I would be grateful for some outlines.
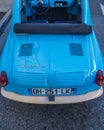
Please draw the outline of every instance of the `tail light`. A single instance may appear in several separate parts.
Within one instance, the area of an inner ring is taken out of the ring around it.
[[[100,70],[98,70],[96,78],[96,82],[98,86],[102,86],[104,78],[103,76],[103,72]]]
[[[5,71],[2,71],[1,74],[0,79],[0,83],[2,87],[5,87],[7,85],[8,81],[7,76]]]

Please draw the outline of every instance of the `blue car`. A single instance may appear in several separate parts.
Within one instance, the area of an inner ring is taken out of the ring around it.
[[[14,0],[14,4],[12,14],[11,23],[11,27],[0,58],[0,70],[1,74],[0,78],[1,88],[1,94],[5,97],[12,100],[22,102],[28,103],[45,104],[53,104],[76,103],[86,101],[96,98],[102,95],[103,91],[103,87],[102,86],[104,78],[103,75],[103,59],[99,44],[96,38],[94,31],[90,13],[89,0]]]

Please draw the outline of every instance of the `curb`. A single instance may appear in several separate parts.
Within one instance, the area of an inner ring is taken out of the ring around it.
[[[0,21],[0,31],[1,33],[2,29],[7,22],[8,22],[11,17],[12,13],[11,9],[7,11],[7,12]]]

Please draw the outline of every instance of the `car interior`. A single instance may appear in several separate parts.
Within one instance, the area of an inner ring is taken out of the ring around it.
[[[22,1],[21,18],[21,22],[24,23],[81,23],[82,21],[82,15],[81,0],[50,0],[46,1],[40,0],[24,0]]]

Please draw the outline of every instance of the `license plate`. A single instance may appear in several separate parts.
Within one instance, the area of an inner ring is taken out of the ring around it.
[[[28,93],[34,95],[39,95],[37,96],[41,95],[39,96],[44,95],[48,95],[52,94],[57,96],[58,95],[62,95],[60,96],[65,95],[67,95],[65,96],[70,95],[74,93],[75,93],[76,89],[75,88],[71,88],[59,89],[44,89],[30,88],[32,89],[28,89]]]

